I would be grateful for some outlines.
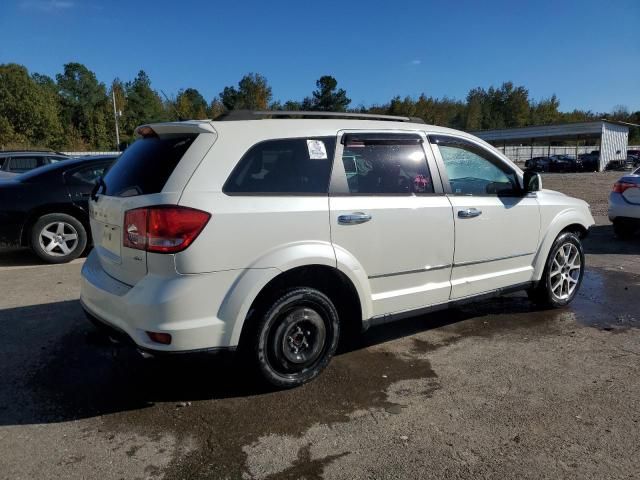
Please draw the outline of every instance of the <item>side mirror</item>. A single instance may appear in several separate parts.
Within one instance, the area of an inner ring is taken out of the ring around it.
[[[524,171],[523,181],[524,191],[527,193],[540,191],[542,188],[542,181],[541,176],[537,172],[529,171]]]

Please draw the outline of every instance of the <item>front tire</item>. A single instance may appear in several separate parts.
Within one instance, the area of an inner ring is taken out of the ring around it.
[[[266,382],[278,388],[290,388],[298,386],[313,380],[327,365],[337,349],[340,333],[340,327],[338,313],[331,300],[323,293],[316,289],[305,287],[300,287],[287,290],[267,307],[258,322],[254,337],[252,354],[259,373]]]
[[[55,264],[66,263],[80,256],[87,246],[87,234],[85,229],[81,222],[75,218],[69,215],[61,213],[45,214],[36,221],[31,230],[30,245],[35,254],[39,256],[44,262]]]
[[[585,260],[582,245],[578,236],[572,232],[566,232],[559,235],[551,247],[542,277],[536,286],[528,291],[529,298],[536,304],[554,308],[566,306],[574,299],[580,287],[584,273]]]

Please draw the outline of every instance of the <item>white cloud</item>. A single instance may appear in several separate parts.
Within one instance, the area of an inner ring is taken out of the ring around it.
[[[418,59],[415,59],[411,61],[411,64],[414,65],[419,65],[423,62],[422,61]]]
[[[71,9],[75,6],[75,2],[68,0],[26,0],[21,2],[20,6],[25,9],[29,9],[42,11],[47,12]]]

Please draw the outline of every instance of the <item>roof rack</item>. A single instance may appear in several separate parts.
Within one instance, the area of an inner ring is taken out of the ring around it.
[[[237,110],[231,110],[216,119],[224,121],[249,120],[257,120],[271,117],[272,118],[334,118],[353,119],[376,120],[421,123],[425,123],[424,120],[418,117],[411,117],[371,114],[348,112],[307,111],[267,111]]]

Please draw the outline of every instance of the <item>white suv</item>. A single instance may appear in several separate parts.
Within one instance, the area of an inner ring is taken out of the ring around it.
[[[195,121],[146,125],[136,129],[140,138],[126,151],[99,184],[90,201],[91,226],[95,247],[84,264],[81,300],[90,320],[133,341],[140,350],[155,353],[241,348],[251,358],[263,377],[276,386],[290,387],[312,380],[329,363],[342,333],[500,293],[526,289],[533,300],[553,306],[567,305],[576,295],[584,273],[584,256],[580,240],[594,222],[586,203],[557,192],[540,189],[540,176],[526,173],[490,145],[467,133],[423,124],[409,118],[323,113],[323,118],[306,118],[310,113],[285,113],[247,112],[251,120]]]

